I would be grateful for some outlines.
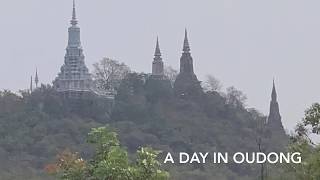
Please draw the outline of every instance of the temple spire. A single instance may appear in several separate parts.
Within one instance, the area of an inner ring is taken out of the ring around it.
[[[31,75],[30,88],[30,94],[33,90],[33,79]]]
[[[39,81],[37,69],[36,67],[35,80],[35,84],[37,89],[38,87],[38,83]]]
[[[277,95],[275,86],[275,82],[273,78],[273,85],[271,99],[272,97],[272,101],[277,101]]]
[[[162,78],[164,74],[164,64],[161,57],[161,53],[159,43],[159,38],[157,37],[155,52],[154,57],[152,64],[152,75]]]
[[[189,52],[190,51],[190,47],[188,39],[187,29],[185,29],[185,35],[183,49],[184,52]]]
[[[77,18],[76,17],[76,9],[75,0],[73,0],[73,5],[72,20],[70,21],[72,26],[68,28],[69,37],[68,44],[68,48],[81,48],[80,32],[80,28],[77,26],[78,22]]]
[[[156,47],[154,56],[157,57],[157,56],[160,57],[161,55],[161,51],[160,50],[158,36],[157,38]]]
[[[53,82],[53,86],[55,90],[65,98],[72,98],[81,99],[84,97],[92,97],[92,95],[96,96],[104,96],[109,99],[114,97],[110,97],[112,92],[106,92],[101,93],[101,91],[96,88],[88,68],[85,63],[85,58],[81,44],[80,32],[81,32],[76,16],[76,9],[75,0],[73,0],[73,8],[71,24],[73,25],[68,28],[68,44],[66,49],[66,53],[64,57],[64,63],[61,67],[57,77]],[[107,97],[104,95],[108,94]]]
[[[73,0],[73,10],[71,24],[74,26],[78,24],[78,22],[76,16],[76,11],[75,0]]]
[[[285,131],[282,123],[280,111],[279,106],[279,104],[277,100],[277,94],[275,84],[275,80],[273,80],[273,85],[270,104],[270,109],[267,121],[267,132],[269,132],[271,133],[271,137],[278,139],[280,143],[282,140],[286,140],[287,138],[285,135]]]

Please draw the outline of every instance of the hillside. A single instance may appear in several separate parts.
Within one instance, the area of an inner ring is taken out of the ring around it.
[[[259,131],[259,124],[266,119],[254,110],[248,110],[240,103],[230,103],[227,97],[215,91],[203,92],[196,96],[183,98],[175,96],[170,88],[164,84],[164,88],[155,87],[154,83],[145,83],[145,75],[131,73],[122,81],[112,110],[108,104],[92,99],[73,101],[63,99],[49,86],[43,86],[37,89],[31,94],[24,92],[19,95],[6,91],[0,92],[0,156],[1,162],[0,179],[49,179],[43,170],[45,165],[53,161],[58,153],[66,149],[80,152],[85,157],[91,157],[93,152],[91,148],[85,141],[86,136],[92,127],[98,127],[108,124],[119,133],[121,142],[132,153],[140,146],[151,146],[166,152],[179,152],[216,151],[233,153],[237,151],[250,152],[259,151],[256,141],[259,136],[266,138]],[[259,172],[259,166],[251,165],[236,165],[232,164],[220,165],[206,164],[205,166],[195,165],[167,165],[166,169],[170,170],[173,179],[189,180],[222,179],[255,179]],[[273,149],[272,142],[265,142],[266,149]],[[279,138],[275,144],[284,142]]]

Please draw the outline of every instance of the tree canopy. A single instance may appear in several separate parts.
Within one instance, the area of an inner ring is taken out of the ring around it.
[[[95,146],[95,154],[92,159],[85,161],[76,153],[72,153],[69,151],[65,151],[60,155],[58,156],[56,164],[50,165],[47,166],[47,172],[54,174],[62,180],[85,180],[89,179],[102,180],[165,180],[169,179],[169,173],[160,169],[161,165],[157,159],[159,152],[154,150],[151,148],[141,148],[137,152],[137,159],[133,162],[130,161],[128,157],[128,153],[125,149],[121,147],[116,133],[105,127],[98,128],[93,128],[89,134],[87,141]]]

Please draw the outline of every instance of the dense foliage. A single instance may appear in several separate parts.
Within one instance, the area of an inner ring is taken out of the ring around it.
[[[113,153],[110,158],[120,158],[117,166],[127,165],[135,156],[137,148],[139,150],[137,159],[146,158],[143,152],[149,152],[149,149],[139,149],[143,146],[148,146],[164,151],[159,156],[160,162],[166,152],[172,152],[174,156],[179,152],[226,152],[233,153],[237,151],[248,152],[257,152],[262,143],[257,143],[257,138],[261,133],[258,126],[266,120],[262,115],[253,110],[246,109],[244,104],[245,96],[239,91],[234,88],[230,89],[225,95],[212,89],[197,95],[191,99],[186,97],[176,97],[166,82],[161,85],[148,81],[148,74],[129,73],[120,83],[112,111],[109,105],[96,99],[77,100],[67,100],[62,98],[49,86],[43,86],[31,93],[23,92],[19,95],[6,91],[0,92],[0,152],[1,166],[0,179],[49,179],[42,169],[47,165],[53,162],[57,154],[70,158],[72,162],[80,158],[87,159],[99,158],[100,150],[96,149],[97,155],[91,143],[99,146],[99,142],[89,137],[90,143],[86,143],[86,137],[91,128],[100,127],[108,124],[116,130],[123,147],[117,146],[106,154]],[[180,165],[165,164],[164,168],[169,171],[172,178],[176,180],[237,179],[256,179],[260,173],[260,165],[244,164],[240,165],[231,163],[217,165],[209,163],[203,165],[199,164]],[[79,167],[75,167],[77,172],[81,172],[89,166],[96,165],[94,174],[104,176],[104,169],[109,161],[103,161],[103,157],[95,162],[78,161]],[[263,142],[266,149],[273,150],[272,142]],[[127,147],[128,153],[122,148]],[[66,147],[71,150],[65,152]],[[263,135],[263,140],[268,138]],[[75,154],[70,152],[80,152]]]
[[[94,71],[93,75],[98,89],[102,91],[112,91],[117,90],[120,84],[122,79],[130,72],[130,68],[126,65],[115,60],[113,60],[109,58],[103,58],[103,59],[93,65],[94,67]]]
[[[88,157],[93,150],[85,143],[86,135],[92,127],[101,126],[102,119],[105,121],[108,117],[108,113],[100,107],[100,103],[89,101],[83,101],[81,105],[76,102],[66,102],[57,95],[50,86],[42,86],[31,94],[27,92],[23,92],[19,95],[6,91],[0,92],[0,157],[1,161],[0,178],[4,180],[19,179],[47,179],[47,175],[43,171],[44,166],[53,160],[58,153],[66,148],[76,149],[80,152],[87,152],[83,154]]]
[[[291,143],[288,149],[291,152],[300,152],[302,157],[302,164],[288,164],[281,166],[283,171],[278,177],[273,179],[290,180],[316,180],[320,179],[320,145],[313,142],[309,136],[312,134],[319,134],[320,114],[320,107],[319,103],[315,103],[305,111],[305,117],[302,123],[299,123],[296,127],[296,132],[291,138]]]
[[[55,174],[59,179],[66,180],[85,180],[89,179],[98,180],[166,180],[170,177],[168,173],[160,169],[160,164],[157,159],[159,152],[149,148],[141,148],[137,153],[137,160],[133,163],[129,162],[128,154],[125,149],[121,147],[116,134],[105,127],[101,127],[99,128],[93,128],[89,134],[88,141],[96,147],[96,152],[93,158],[87,162],[76,153],[71,153],[70,151],[66,151],[58,156],[56,164],[48,165],[46,169],[50,173]]]

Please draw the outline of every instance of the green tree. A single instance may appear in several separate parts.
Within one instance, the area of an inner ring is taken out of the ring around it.
[[[161,165],[157,159],[160,152],[149,148],[142,148],[137,151],[137,157],[136,162],[130,162],[129,160],[127,151],[121,146],[116,133],[112,131],[107,127],[102,127],[98,128],[93,128],[88,137],[88,142],[94,145],[96,149],[96,153],[92,160],[85,161],[76,154],[68,153],[58,157],[58,162],[54,165],[49,165],[47,169],[57,174],[60,179],[67,180],[80,180],[84,179],[105,180],[165,180],[169,178],[169,174],[165,171],[161,170]]]
[[[304,125],[306,126],[311,125],[312,127],[313,133],[319,134],[320,130],[320,104],[318,103],[313,103],[312,106],[305,111],[305,118],[303,120]]]
[[[98,88],[103,91],[117,90],[120,85],[121,80],[130,72],[130,68],[126,65],[115,60],[108,58],[103,58],[103,59],[93,65],[94,67],[94,71],[93,75],[97,84]]]
[[[297,164],[292,163],[283,165],[283,171],[284,169],[283,175],[278,179],[302,180],[302,179],[311,180],[320,180],[320,144],[314,144],[309,137],[310,133],[319,134],[320,112],[320,104],[316,103],[309,108],[305,111],[305,116],[302,123],[298,123],[295,130],[296,134],[290,138],[292,141],[288,148],[288,152],[300,152],[302,161]],[[311,126],[312,129],[311,133],[307,128]]]
[[[172,86],[173,86],[178,74],[180,73],[177,71],[177,70],[170,66],[165,66],[164,71],[165,76],[170,80]]]
[[[157,157],[160,152],[156,151],[151,148],[141,148],[137,153],[137,161],[135,167],[137,171],[136,172],[135,179],[140,180],[164,180],[168,179],[169,175],[167,172],[160,170],[160,168],[161,164],[156,160]]]
[[[213,91],[215,91],[220,92],[223,85],[222,84],[217,78],[212,75],[207,75],[205,80],[202,84],[204,91],[208,92]]]
[[[247,98],[245,94],[241,91],[237,89],[233,86],[232,86],[228,88],[227,89],[226,99],[227,103],[228,104],[236,108],[244,108],[245,106],[245,105]]]
[[[80,157],[78,153],[73,153],[69,150],[67,149],[57,156],[57,163],[55,164],[51,164],[46,166],[45,169],[49,174],[53,174],[57,173],[57,175],[59,179],[68,180],[85,180],[85,171],[87,167],[87,165],[85,161]]]

